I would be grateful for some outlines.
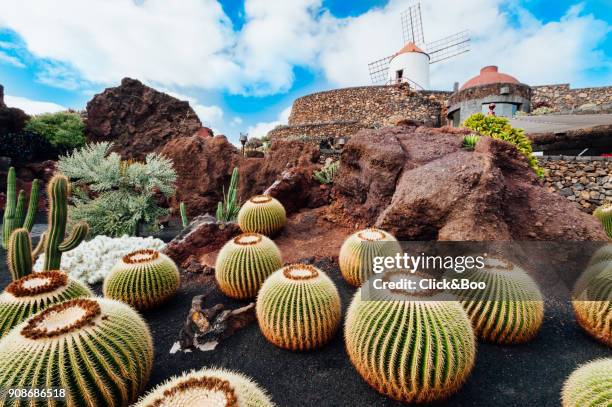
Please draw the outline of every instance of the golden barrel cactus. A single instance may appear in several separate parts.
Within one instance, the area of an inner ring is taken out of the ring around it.
[[[256,307],[257,318],[261,331],[270,342],[279,347],[291,350],[307,350],[320,347],[329,341],[337,331],[341,318],[341,301],[336,287],[331,279],[322,271],[312,265],[300,264],[293,264],[284,267],[273,273],[264,283],[257,298]]]
[[[272,240],[263,235],[255,233],[244,233],[227,242],[220,251],[217,257],[215,267],[215,277],[222,292],[227,296],[238,299],[245,299],[254,298],[267,277],[282,266],[282,259],[280,251]]]
[[[434,402],[446,398],[458,390],[466,380],[473,368],[476,352],[475,338],[468,316],[457,301],[450,301],[443,294],[433,291],[408,291],[401,289],[390,289],[380,285],[376,290],[368,282],[355,293],[347,313],[344,327],[346,349],[352,363],[364,380],[379,392],[396,400],[408,403]],[[384,274],[379,280],[390,281],[394,278],[419,281],[422,277],[417,274],[394,272]]]
[[[582,366],[573,372],[566,381],[563,387],[562,394],[562,407],[582,407],[586,406],[595,407],[608,407],[612,405],[612,358],[605,358],[592,361]]]
[[[461,274],[454,274],[453,276],[467,279],[473,283],[485,283],[485,289],[476,289],[472,288],[453,290],[470,317],[476,333],[479,338],[484,341],[502,344],[515,344],[527,342],[536,336],[543,322],[544,308],[542,295],[535,281],[520,267],[504,259],[494,258],[487,258],[482,269],[472,268]]]
[[[341,273],[345,280],[350,284],[357,287],[361,286],[373,273],[373,263],[375,257],[392,257],[401,252],[401,248],[395,237],[383,230],[372,228],[368,228],[357,232],[349,236],[344,242],[341,248],[339,256],[339,264]]]
[[[125,302],[138,310],[148,310],[158,306],[173,296],[180,285],[180,275],[174,262],[167,256],[155,250],[147,249],[141,249],[125,255],[113,268],[104,280],[103,291],[105,297]]]
[[[588,267],[580,278],[576,282],[572,296],[572,304],[577,321],[582,328],[591,336],[602,343],[612,347],[612,262],[598,262]]]
[[[144,321],[132,308],[118,301],[99,298],[82,298],[65,301],[47,308],[17,326],[0,341],[0,388],[6,389],[13,388],[54,388],[65,391],[65,398],[61,404],[70,407],[125,406],[137,400],[139,394],[143,391],[150,374],[153,362],[153,346],[148,327]],[[38,405],[55,405],[56,400],[50,398],[41,400]],[[0,396],[0,405],[11,405],[6,393]]]
[[[81,283],[68,277],[63,271],[45,271],[25,276],[9,284],[5,290],[0,295],[0,338],[7,334],[9,330],[29,317],[51,305],[67,300],[77,298],[89,297],[93,295],[88,287]]]
[[[133,407],[194,407],[198,406],[207,407],[273,407],[274,405],[265,391],[249,378],[242,374],[224,369],[203,369],[198,371],[193,371],[171,379],[155,388],[137,403]]]
[[[286,222],[286,213],[282,204],[274,198],[266,195],[258,195],[251,198],[242,205],[238,214],[237,221],[242,231],[246,233],[259,233],[268,236],[273,236],[283,228]]]

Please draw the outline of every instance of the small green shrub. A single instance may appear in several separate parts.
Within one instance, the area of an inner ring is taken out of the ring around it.
[[[334,178],[339,168],[339,161],[335,161],[333,162],[329,162],[324,165],[320,170],[315,170],[313,173],[313,178],[317,181],[322,184],[329,184],[333,183]]]
[[[240,207],[240,202],[237,196],[238,178],[238,169],[236,166],[233,170],[227,193],[223,190],[223,201],[218,203],[216,214],[217,220],[227,222],[236,220]]]
[[[482,135],[509,142],[515,145],[520,152],[528,159],[530,165],[539,177],[544,177],[544,170],[538,164],[537,160],[532,153],[533,152],[531,142],[525,134],[523,129],[513,128],[509,123],[507,118],[490,115],[485,115],[481,113],[476,113],[467,118],[464,122],[463,126],[475,131]]]
[[[152,231],[158,228],[157,219],[167,214],[167,209],[159,207],[154,196],[159,193],[166,197],[172,196],[175,191],[176,174],[170,160],[158,154],[152,153],[147,155],[145,162],[137,162],[122,160],[118,154],[111,152],[111,142],[90,144],[73,152],[69,155],[60,157],[58,164],[59,170],[73,181],[74,186],[70,214],[71,221],[86,221],[91,227],[91,236],[100,235],[118,237],[125,234],[135,236],[142,225]]]
[[[470,134],[465,136],[462,143],[462,147],[469,150],[473,150],[476,146],[477,142],[480,140],[480,136],[474,134]]]
[[[63,151],[68,151],[83,146],[86,140],[84,132],[85,126],[79,113],[68,111],[63,112],[49,113],[34,116],[26,123],[25,130],[37,134],[48,141],[53,146]]]

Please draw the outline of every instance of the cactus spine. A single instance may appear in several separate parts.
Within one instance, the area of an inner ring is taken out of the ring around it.
[[[370,294],[363,289],[370,288],[368,283],[357,291],[347,312],[345,324],[345,345],[351,361],[364,380],[379,392],[399,401],[408,402],[432,402],[448,397],[462,386],[471,371],[474,364],[476,351],[474,334],[467,315],[458,302],[449,300],[441,294],[430,291],[411,292],[395,290],[375,290]],[[383,275],[383,280],[389,275],[400,275],[405,273],[396,272]],[[407,278],[419,278],[418,275],[407,274]]]
[[[246,233],[238,236],[227,242],[220,251],[217,257],[215,267],[215,276],[221,290],[227,296],[238,299],[254,298],[267,277],[282,266],[282,259],[280,251],[272,240],[263,235],[254,233]]]
[[[153,359],[153,345],[148,327],[142,318],[128,306],[117,301],[95,298],[80,298],[66,301],[52,306],[33,316],[13,329],[0,342],[0,388],[48,388],[52,387],[66,389],[66,399],[61,404],[69,407],[80,406],[125,406],[135,401],[146,384],[151,371]],[[0,405],[11,405],[7,395],[0,396]],[[50,399],[42,401],[39,405],[52,405]]]
[[[179,206],[181,219],[182,226],[183,228],[187,227],[189,223],[186,208],[184,202],[180,202]]]
[[[605,345],[612,347],[612,262],[598,262],[589,267],[577,281],[573,293],[572,304],[577,321],[582,328],[591,336]]]
[[[594,216],[598,218],[601,222],[608,236],[608,237],[612,239],[612,203],[607,203],[597,208],[593,213]]]
[[[55,270],[60,268],[62,253],[73,249],[81,243],[87,235],[89,231],[89,225],[84,222],[80,222],[75,225],[68,237],[65,236],[68,217],[68,200],[70,193],[70,182],[64,175],[58,174],[51,179],[48,185],[49,213],[48,218],[48,228],[45,241],[45,257],[44,270]]]
[[[24,227],[13,231],[9,241],[7,259],[8,266],[13,282],[23,277],[32,273],[33,260],[32,255],[32,247],[29,233]]]
[[[544,313],[542,294],[534,280],[521,268],[505,260],[494,258],[488,258],[483,269],[474,268],[465,271],[461,276],[473,282],[484,282],[487,287],[483,290],[466,289],[453,290],[471,319],[475,331],[478,337],[484,341],[502,344],[514,344],[527,342],[536,336],[542,324]]]
[[[137,403],[134,407],[184,407],[191,406],[224,407],[230,406],[239,407],[273,407],[274,405],[267,394],[254,381],[240,373],[222,369],[203,369],[197,371],[193,371],[171,379],[158,386]]]
[[[592,361],[582,366],[573,372],[566,381],[563,387],[562,394],[562,407],[581,407],[585,406],[600,407],[609,407],[612,403],[612,358],[605,358]]]
[[[286,213],[282,204],[274,198],[267,195],[258,195],[249,199],[240,209],[238,216],[238,223],[242,231],[246,233],[260,233],[269,236],[273,236],[283,228],[286,222]]]
[[[51,305],[70,299],[93,296],[88,287],[77,281],[69,278],[65,273],[58,271],[44,271],[29,275],[11,283],[0,295],[0,337],[4,336],[10,329],[29,317]]]
[[[103,292],[105,297],[119,300],[128,304],[139,310],[148,310],[156,307],[170,298],[175,294],[180,284],[180,275],[174,262],[167,256],[157,251],[149,249],[142,249],[130,253],[123,257],[113,268],[104,281]]]
[[[261,331],[270,342],[279,347],[291,350],[307,350],[319,347],[328,342],[335,334],[339,325],[341,317],[341,304],[339,294],[332,280],[322,271],[310,265],[302,264],[292,264],[278,270],[268,277],[262,286],[256,301],[256,314]]]
[[[342,245],[339,256],[339,264],[341,273],[345,280],[350,284],[357,287],[361,286],[373,273],[373,258],[379,256],[392,257],[401,252],[401,248],[394,236],[382,230],[373,228],[369,228],[357,232],[348,237]]]
[[[13,231],[18,228],[24,228],[29,231],[31,231],[38,206],[39,194],[39,181],[36,179],[32,182],[27,213],[25,213],[25,193],[22,189],[17,198],[16,185],[16,175],[15,168],[10,167],[7,177],[7,188],[6,205],[3,218],[3,233],[2,246],[6,249],[8,246],[10,237]]]

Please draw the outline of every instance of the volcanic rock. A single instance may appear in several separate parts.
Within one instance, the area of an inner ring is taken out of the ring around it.
[[[101,93],[96,95],[87,103],[86,134],[89,141],[112,141],[114,145],[114,150],[121,154],[124,159],[144,159],[147,153],[158,151],[169,141],[177,138],[190,136],[197,132],[202,130],[202,124],[188,102],[182,101],[144,85],[136,79],[124,78],[120,86],[106,89]]]
[[[12,108],[7,106],[4,101],[4,89],[2,85],[0,85],[0,134],[15,133],[21,133],[29,117],[23,110],[16,108]]]
[[[404,240],[607,240],[601,224],[591,216],[581,212],[570,202],[558,195],[547,191],[528,164],[526,159],[512,144],[483,137],[473,152],[461,148],[462,133],[404,126],[358,132],[345,146],[335,184],[338,202],[333,205],[335,210],[343,210],[348,218],[359,225],[380,227]]]

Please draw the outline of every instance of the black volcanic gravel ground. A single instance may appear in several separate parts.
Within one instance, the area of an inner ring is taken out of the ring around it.
[[[220,366],[238,370],[252,377],[268,391],[279,406],[397,406],[402,405],[377,393],[364,382],[351,365],[345,352],[341,332],[323,349],[311,352],[295,353],[279,349],[268,343],[260,333],[256,323],[251,325],[222,343],[214,351],[170,354],[169,350],[176,340],[189,308],[193,296],[202,293],[202,289],[193,283],[197,278],[187,275],[177,296],[160,309],[144,315],[150,326],[155,342],[155,364],[149,387],[154,386],[169,377],[190,369],[208,366]],[[558,406],[563,381],[577,366],[595,358],[610,356],[611,350],[589,338],[574,321],[570,303],[563,301],[547,301],[544,324],[537,338],[529,343],[517,346],[500,346],[479,343],[475,368],[463,388],[445,403],[435,404],[443,406]],[[353,290],[342,279],[334,263],[323,261],[316,264],[328,272],[337,285],[341,294],[343,309],[347,309]],[[10,280],[5,263],[5,252],[0,253],[0,286],[4,287]],[[210,303],[223,302],[232,308],[245,304],[229,301],[216,291],[210,298]],[[98,284],[94,288],[99,294],[101,288]]]

